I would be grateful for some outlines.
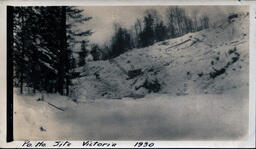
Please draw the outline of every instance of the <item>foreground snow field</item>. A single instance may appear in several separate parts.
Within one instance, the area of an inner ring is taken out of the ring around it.
[[[36,101],[41,96],[14,96],[14,103],[15,108],[14,115],[14,132],[15,140],[50,140],[67,139],[71,140],[92,139],[113,140],[111,139],[131,140],[140,139],[148,140],[152,139],[163,140],[194,139],[238,139],[245,136],[247,132],[248,110],[248,88],[240,88],[231,90],[221,95],[208,94],[192,96],[185,96],[173,97],[167,94],[153,94],[149,95],[144,98],[137,100],[127,98],[122,100],[108,100],[100,99],[89,102],[76,103],[63,96],[49,94],[44,96],[45,101]],[[48,102],[64,110],[64,112],[48,104]]]

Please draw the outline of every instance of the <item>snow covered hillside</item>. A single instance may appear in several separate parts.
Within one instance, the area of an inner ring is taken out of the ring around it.
[[[112,60],[90,62],[84,67],[79,69],[83,77],[73,80],[74,85],[72,97],[61,96],[57,94],[44,94],[44,100],[39,100],[42,94],[30,95],[19,95],[17,91],[14,97],[14,134],[15,140],[53,140],[66,139],[73,140],[96,139],[109,140],[113,139],[126,140],[196,140],[200,139],[229,140],[246,137],[248,126],[249,60],[249,14],[242,14],[235,18],[223,22],[214,28],[187,34],[181,37],[160,42],[148,47],[129,51]]]
[[[228,19],[217,27],[193,33],[187,34],[181,37],[160,42],[148,47],[140,49],[134,49],[121,55],[113,60],[89,62],[86,67],[81,68],[83,77],[76,81],[79,93],[76,98],[80,100],[91,98],[117,98],[130,97],[139,98],[151,92],[166,93],[176,96],[182,95],[193,94],[221,93],[227,90],[244,86],[248,86],[249,49],[248,34],[249,28],[248,24],[249,16],[246,14],[241,14],[238,18]]]

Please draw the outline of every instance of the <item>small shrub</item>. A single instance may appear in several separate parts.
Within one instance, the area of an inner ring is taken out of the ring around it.
[[[233,18],[237,18],[238,16],[238,14],[233,14],[227,17],[229,18],[227,19],[232,20]]]
[[[137,87],[135,87],[135,90],[137,90],[141,88],[142,87],[148,90],[149,93],[154,92],[155,93],[160,91],[161,87],[161,86],[157,79],[155,80],[150,81],[146,79],[144,83],[141,85]]]
[[[197,75],[200,77],[202,77],[204,73],[202,72]]]
[[[143,87],[145,88],[150,92],[148,93],[153,92],[155,93],[160,91],[161,87],[161,86],[158,81],[159,80],[150,81],[146,80],[142,86]]]
[[[210,72],[210,77],[214,79],[215,78],[220,75],[226,72],[226,69],[224,68],[219,69],[221,70],[215,70],[214,72]]]
[[[140,69],[134,69],[136,70],[132,70],[128,71],[129,80],[130,79],[131,79],[143,74],[142,70]]]

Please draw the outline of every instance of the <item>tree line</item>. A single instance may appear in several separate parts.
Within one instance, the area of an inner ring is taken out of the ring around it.
[[[83,10],[78,9],[75,7],[65,7],[67,6],[59,7],[52,6],[48,7],[14,7],[12,14],[7,14],[13,18],[12,26],[13,30],[13,54],[13,62],[14,66],[13,73],[14,86],[19,87],[20,92],[22,95],[25,86],[34,90],[32,92],[41,91],[45,91],[53,93],[57,92],[63,95],[69,95],[69,88],[71,84],[71,80],[74,75],[73,69],[75,68],[75,61],[72,50],[75,44],[79,44],[80,43],[85,44],[87,40],[78,40],[78,37],[85,37],[92,34],[91,30],[81,31],[76,26],[90,20],[92,17],[86,17],[82,14]]]
[[[100,48],[96,45],[92,49],[94,60],[103,60],[110,59],[116,57],[125,52],[133,48],[141,48],[149,46],[154,44],[154,43],[168,39],[179,37],[190,32],[194,32],[209,28],[210,24],[209,23],[209,18],[206,16],[197,17],[196,15],[192,17],[188,16],[184,8],[176,7],[170,7],[166,10],[165,17],[165,22],[162,17],[156,10],[152,9],[146,10],[144,15],[142,18],[138,18],[132,27],[128,29],[119,25],[121,24],[114,23],[114,33],[111,39],[110,44],[107,44]]]

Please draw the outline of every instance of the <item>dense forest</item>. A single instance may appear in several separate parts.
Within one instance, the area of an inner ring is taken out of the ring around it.
[[[114,31],[109,43],[102,46],[97,45],[91,41],[89,42],[86,37],[92,34],[91,29],[83,30],[79,29],[78,25],[85,25],[92,17],[83,15],[81,10],[76,7],[68,7],[64,6],[60,7],[50,6],[52,7],[14,7],[12,15],[13,23],[13,40],[14,86],[18,88],[21,94],[24,92],[24,87],[30,88],[30,92],[43,91],[54,93],[58,92],[62,95],[69,95],[72,79],[79,76],[78,72],[74,72],[74,68],[86,66],[86,56],[91,55],[93,61],[102,60],[107,60],[115,58],[121,54],[134,48],[140,48],[150,46],[157,42],[172,38],[179,37],[187,33],[199,31],[209,27],[209,19],[207,16],[199,17],[195,16],[192,18],[188,16],[183,8],[175,7],[171,7],[166,10],[165,19],[154,9],[147,10],[142,18],[138,18],[131,28],[126,28],[117,23],[113,23]],[[80,45],[80,52],[74,52],[73,50],[76,44]],[[74,53],[78,54],[78,58],[74,58]]]
[[[86,41],[80,41],[75,36],[88,36],[91,34],[91,30],[81,31],[76,29],[75,26],[90,20],[92,17],[86,17],[81,14],[83,10],[76,9],[75,7],[15,7],[13,11],[13,36],[14,42],[13,46],[14,60],[14,85],[20,88],[20,93],[23,93],[24,86],[32,88],[34,92],[43,90],[49,92],[58,92],[63,95],[69,95],[69,87],[71,84],[71,80],[74,76],[72,69],[75,67],[75,60],[72,53],[72,49],[75,44],[80,43],[85,44]]]

